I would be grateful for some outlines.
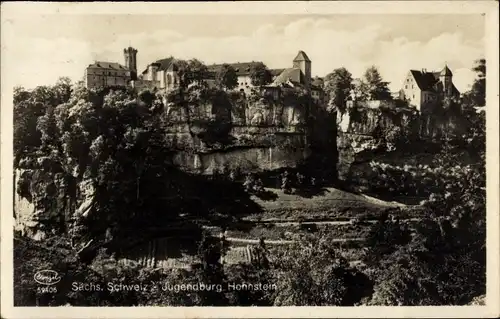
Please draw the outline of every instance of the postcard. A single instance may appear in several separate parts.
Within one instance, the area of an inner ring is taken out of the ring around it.
[[[2,3],[1,78],[2,318],[228,318],[497,317],[500,313],[499,299],[498,42],[498,1],[428,1],[245,2],[163,3],[102,2],[48,3]]]

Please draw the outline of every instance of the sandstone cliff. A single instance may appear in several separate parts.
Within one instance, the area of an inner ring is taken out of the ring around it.
[[[353,107],[343,113],[339,112],[337,116],[338,133],[337,138],[337,144],[339,155],[339,160],[337,168],[339,179],[347,182],[360,176],[354,171],[359,170],[363,163],[368,163],[375,158],[381,155],[389,155],[403,163],[405,158],[409,153],[414,155],[423,150],[419,145],[428,143],[441,138],[445,135],[452,136],[460,136],[467,127],[457,111],[445,109],[438,109],[432,114],[421,114],[410,108],[379,108]],[[405,146],[396,148],[394,144],[398,142],[397,138],[406,140]]]
[[[183,170],[190,172],[209,175],[234,170],[238,170],[242,173],[265,171],[288,167],[295,167],[305,160],[310,153],[308,148],[306,126],[307,106],[302,104],[297,100],[271,100],[262,98],[254,100],[237,95],[232,95],[228,97],[220,96],[210,103],[205,104],[193,110],[188,110],[175,106],[168,106],[166,114],[167,126],[165,139],[166,147],[175,151],[173,163]]]

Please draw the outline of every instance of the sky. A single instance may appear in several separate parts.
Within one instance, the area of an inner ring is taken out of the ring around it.
[[[454,73],[453,82],[462,93],[472,84],[475,74],[470,70],[475,60],[485,56],[484,36],[485,32],[484,17],[478,14],[390,15],[359,14],[301,15],[81,15],[52,15],[18,16],[7,21],[15,31],[15,41],[9,42],[9,50],[16,63],[15,71],[11,76],[15,84],[30,88],[40,85],[51,85],[61,76],[67,76],[74,80],[82,79],[85,67],[96,60],[124,63],[123,48],[133,45],[138,51],[138,68],[141,72],[150,62],[170,56],[183,59],[196,58],[208,64],[212,63],[262,61],[270,68],[284,68],[292,66],[292,61],[299,50],[304,50],[312,62],[312,75],[323,76],[340,67],[345,67],[356,77],[361,77],[368,66],[376,66],[392,91],[399,90],[406,75],[410,69],[440,70],[447,64]]]

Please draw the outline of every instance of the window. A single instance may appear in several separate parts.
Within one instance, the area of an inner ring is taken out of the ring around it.
[[[412,83],[412,88],[413,90],[414,86]]]
[[[405,89],[408,89],[408,85],[405,85]]]
[[[415,98],[415,95],[413,95],[413,98]]]

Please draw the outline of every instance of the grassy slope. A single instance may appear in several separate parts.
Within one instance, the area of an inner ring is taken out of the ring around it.
[[[354,217],[365,218],[375,218],[383,212],[390,211],[399,214],[403,219],[407,215],[414,216],[418,208],[406,206],[395,202],[387,202],[361,195],[348,192],[334,188],[325,188],[319,195],[313,196],[308,198],[293,194],[284,194],[281,190],[271,189],[265,189],[273,193],[278,197],[274,200],[263,200],[255,196],[251,198],[264,209],[264,214],[253,215],[247,216],[245,219],[254,221],[259,220],[293,220],[297,221],[304,220],[336,220],[349,219]]]

